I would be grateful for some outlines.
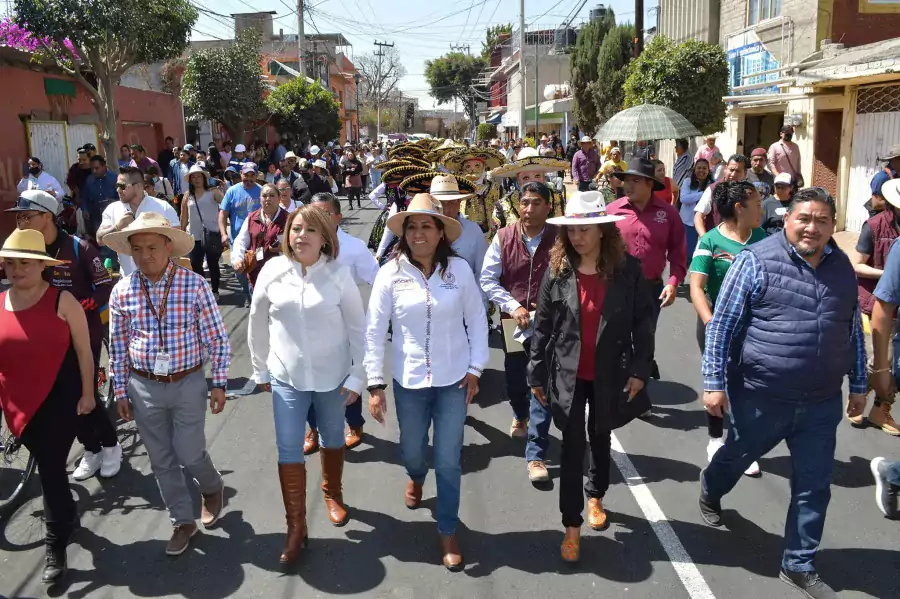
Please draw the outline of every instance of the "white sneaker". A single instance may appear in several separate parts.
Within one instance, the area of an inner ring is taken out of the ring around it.
[[[755,461],[745,470],[744,475],[754,477],[760,476],[761,472],[759,467],[758,462]]]
[[[94,476],[101,469],[102,455],[99,453],[95,453],[85,450],[82,459],[73,474],[73,479],[77,481],[84,481]]]
[[[707,453],[708,463],[711,462],[715,454],[718,450],[724,446],[724,438],[710,438],[709,442],[707,446]]]
[[[118,443],[113,447],[106,447],[102,448],[101,453],[102,463],[100,469],[100,476],[106,478],[115,476],[119,471],[121,467],[122,455],[122,447]]]

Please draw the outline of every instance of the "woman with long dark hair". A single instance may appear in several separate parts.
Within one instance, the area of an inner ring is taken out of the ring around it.
[[[189,171],[188,180],[188,190],[182,199],[180,221],[181,229],[190,232],[196,243],[190,254],[191,268],[198,274],[204,277],[204,257],[209,268],[211,286],[215,299],[219,301],[219,290],[221,275],[219,263],[223,250],[218,229],[218,217],[223,194],[219,189],[211,188],[208,173],[198,165],[193,165]]]
[[[389,323],[393,325],[392,347],[393,391],[399,426],[401,454],[409,479],[405,494],[405,504],[410,510],[419,507],[427,471],[428,430],[433,426],[433,460],[437,486],[436,515],[443,565],[453,572],[461,569],[464,563],[456,540],[461,480],[460,456],[468,404],[478,392],[478,381],[489,357],[487,321],[481,291],[467,262],[455,255],[450,245],[463,231],[458,221],[440,213],[438,202],[427,193],[419,193],[411,200],[406,211],[397,213],[388,220],[387,226],[399,239],[395,256],[378,271],[370,297],[364,362],[368,378],[369,410],[374,419],[383,424],[387,410],[384,350]]]
[[[680,202],[679,213],[685,229],[687,266],[691,264],[691,259],[699,238],[694,223],[694,211],[704,192],[713,181],[708,161],[699,157],[695,162],[689,178],[682,182],[680,189]]]
[[[222,163],[222,158],[215,142],[210,142],[208,148],[207,154],[206,169],[209,173],[211,177],[218,177],[218,175],[227,164],[223,168]]]
[[[726,274],[736,255],[746,247],[767,237],[765,231],[759,227],[762,215],[761,197],[753,184],[747,181],[737,182],[720,182],[713,190],[713,199],[722,222],[708,232],[700,239],[690,265],[690,293],[692,303],[698,315],[696,335],[702,355],[705,348],[705,326],[712,318],[714,305]],[[707,413],[709,441],[707,448],[708,461],[712,461],[713,456],[724,444],[724,418]],[[758,462],[753,462],[745,473],[749,476],[760,475]]]
[[[550,407],[555,425],[562,431],[562,446],[559,503],[565,534],[561,547],[561,559],[572,563],[580,558],[580,533],[583,520],[582,467],[589,440],[591,464],[584,492],[588,499],[588,518],[591,529],[601,530],[608,524],[602,501],[609,485],[611,431],[626,424],[651,407],[644,385],[650,374],[654,345],[653,297],[638,260],[626,253],[625,244],[614,222],[625,217],[607,215],[601,192],[576,192],[567,204],[565,216],[547,220],[561,226],[540,290],[531,343],[528,382],[537,400]]]

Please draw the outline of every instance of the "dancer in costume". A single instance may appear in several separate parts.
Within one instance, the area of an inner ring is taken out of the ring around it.
[[[476,195],[462,202],[461,211],[467,219],[476,223],[480,226],[488,243],[493,236],[491,224],[491,217],[497,203],[501,198],[500,183],[493,180],[488,180],[488,172],[506,163],[504,155],[492,148],[481,148],[469,147],[455,150],[447,154],[442,162],[450,173],[464,177],[476,186]]]
[[[387,219],[391,216],[406,209],[407,197],[406,192],[400,188],[400,184],[408,177],[416,174],[429,172],[428,168],[408,164],[404,164],[386,171],[382,175],[385,203],[385,209],[376,222],[369,240],[369,247],[374,250],[376,259],[380,263],[391,253],[396,237],[385,226]]]
[[[541,157],[535,148],[526,147],[519,152],[516,160],[495,168],[491,172],[492,179],[499,184],[499,179],[506,177],[515,177],[513,189],[502,198],[496,205],[493,211],[492,226],[494,232],[519,220],[518,208],[519,204],[520,190],[526,183],[537,181],[546,184],[546,173],[567,169],[569,164],[564,160],[551,157]],[[563,216],[565,208],[565,201],[561,194],[551,187],[551,217]]]

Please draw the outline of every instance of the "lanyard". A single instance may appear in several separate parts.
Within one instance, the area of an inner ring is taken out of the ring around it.
[[[156,310],[151,299],[148,286],[143,276],[140,277],[141,287],[150,310],[157,322],[159,337],[159,346],[160,350],[164,350],[163,335],[163,327],[166,311],[167,299],[174,279],[176,268],[173,266],[166,283],[162,300],[159,311]]]

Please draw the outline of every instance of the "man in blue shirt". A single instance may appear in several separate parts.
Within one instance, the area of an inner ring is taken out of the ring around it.
[[[808,188],[797,192],[787,210],[784,230],[740,251],[724,279],[711,322],[707,323],[702,369],[704,381],[703,403],[710,414],[730,418],[731,430],[724,446],[716,452],[708,467],[701,472],[699,505],[702,518],[711,526],[722,526],[722,498],[735,487],[747,467],[785,439],[792,457],[791,502],[786,521],[780,580],[816,599],[836,599],[837,595],[815,572],[814,558],[821,541],[830,494],[837,426],[841,422],[843,378],[849,377],[848,416],[856,416],[864,411],[867,388],[867,361],[852,263],[833,241],[836,211],[834,199],[822,188]]]
[[[242,185],[232,185],[227,191],[222,202],[219,214],[219,228],[222,239],[223,246],[228,248],[239,232],[243,223],[251,212],[259,210],[261,206],[260,199],[261,187],[257,182],[257,165],[251,162],[242,163],[241,172]],[[235,274],[245,293],[244,307],[249,307],[251,295],[247,274]],[[230,233],[228,227],[230,221]]]
[[[101,224],[103,211],[111,201],[118,201],[118,195],[116,187],[117,174],[107,169],[105,158],[98,154],[91,156],[90,163],[92,174],[85,180],[80,196],[80,206],[85,218],[87,233],[91,238],[95,238],[97,230]]]

